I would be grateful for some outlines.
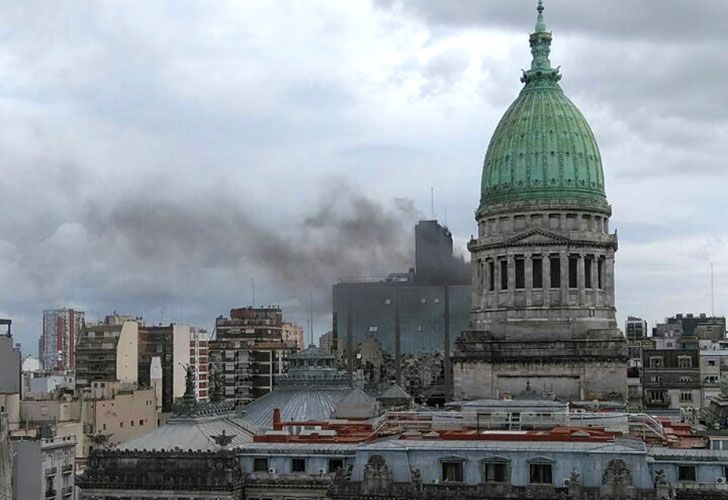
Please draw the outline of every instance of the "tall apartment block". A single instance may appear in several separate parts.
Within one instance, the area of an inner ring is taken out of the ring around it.
[[[190,328],[190,365],[194,370],[195,392],[197,401],[209,401],[208,361],[208,354],[209,334],[205,329]]]
[[[300,351],[304,349],[304,330],[300,325],[290,322],[282,322],[282,340],[287,343],[295,345],[296,350]]]
[[[43,328],[39,343],[39,354],[42,367],[47,372],[71,370],[75,369],[75,350],[80,334],[85,322],[85,312],[68,308],[43,310]]]
[[[135,320],[114,316],[107,317],[103,323],[85,326],[81,332],[76,349],[76,388],[80,389],[91,386],[95,382],[110,382],[117,381],[123,384],[138,384],[138,375],[139,323]]]
[[[289,357],[297,351],[295,343],[283,340],[283,327],[282,312],[279,307],[268,307],[258,308],[249,307],[232,309],[229,318],[222,317],[216,318],[215,338],[209,342],[210,382],[210,395],[213,400],[234,401],[239,404],[244,404],[258,398],[272,390],[276,375],[283,373],[287,366]]]
[[[152,387],[152,382],[150,374],[152,357],[160,357],[162,372],[162,412],[170,412],[175,399],[182,397],[185,391],[186,370],[190,360],[189,350],[190,342],[190,327],[185,325],[172,324],[164,326],[148,326],[141,324],[139,328],[139,345],[138,362],[139,384],[144,387]]]

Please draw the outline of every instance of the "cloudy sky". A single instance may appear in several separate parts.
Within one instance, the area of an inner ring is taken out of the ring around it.
[[[435,187],[435,212],[453,231],[460,252],[474,230],[483,155],[496,122],[520,90],[519,73],[530,61],[527,39],[535,20],[535,0],[326,0],[61,2],[1,0],[0,19],[0,314],[14,320],[16,338],[34,353],[44,308],[71,306],[84,310],[92,321],[112,311],[143,316],[152,323],[182,321],[210,329],[216,316],[251,302],[251,279],[256,282],[256,304],[282,304],[288,317],[306,325],[309,294],[314,293],[316,335],[330,329],[330,286],[339,276],[376,275],[408,268],[412,252],[412,224],[430,211],[430,187]],[[619,318],[635,313],[653,321],[676,312],[710,312],[710,261],[715,263],[716,313],[726,314],[728,295],[728,259],[726,255],[728,160],[728,38],[728,3],[723,0],[547,0],[547,21],[555,36],[551,60],[562,67],[564,89],[590,121],[602,149],[609,195],[620,240],[617,273]]]

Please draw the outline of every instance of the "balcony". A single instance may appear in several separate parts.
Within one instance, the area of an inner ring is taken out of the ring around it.
[[[46,490],[45,494],[45,498],[56,498],[57,496],[57,491],[53,489],[48,489],[50,490]]]
[[[62,474],[67,475],[72,473],[74,468],[73,464],[65,464],[67,465],[63,465],[61,469],[62,473]]]
[[[50,467],[52,468],[47,468],[45,471],[45,475],[48,476],[53,476],[57,474],[57,467]]]
[[[74,491],[74,487],[72,486],[66,486],[62,488],[62,496],[64,497],[68,497],[72,496]]]

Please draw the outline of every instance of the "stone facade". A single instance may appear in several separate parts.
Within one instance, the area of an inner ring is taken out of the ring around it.
[[[491,140],[484,164],[481,203],[477,212],[478,236],[469,242],[473,276],[473,306],[469,329],[456,342],[453,367],[456,398],[500,397],[504,393],[520,393],[528,389],[551,393],[564,399],[625,399],[626,391],[627,349],[615,318],[614,260],[618,245],[616,234],[609,231],[610,206],[606,200],[600,154],[592,132],[583,116],[557,84],[561,76],[548,59],[552,34],[545,29],[540,9],[537,30],[530,36],[534,62],[521,80],[527,84],[502,119]]]

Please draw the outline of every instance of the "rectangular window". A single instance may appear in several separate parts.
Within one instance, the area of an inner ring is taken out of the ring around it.
[[[716,361],[714,360],[708,360],[707,362],[708,366],[716,366]]]
[[[661,357],[651,357],[650,356],[649,361],[650,368],[662,368],[663,366],[663,358]]]
[[[508,290],[508,264],[507,260],[500,260],[500,286],[501,290]]]
[[[533,257],[532,260],[532,284],[533,288],[543,288],[543,260],[539,257]]]
[[[303,458],[292,458],[291,461],[291,471],[294,472],[298,472],[302,473],[306,471],[306,460]]]
[[[338,470],[343,470],[344,468],[344,463],[343,459],[329,459],[328,464],[328,468],[329,472],[335,472]]]
[[[529,482],[532,484],[552,484],[552,464],[530,464],[530,471]]]
[[[495,288],[495,264],[492,260],[488,262],[489,284],[489,290],[494,292]]]
[[[485,481],[488,483],[503,483],[507,482],[507,463],[499,463],[495,462],[493,463],[486,463],[485,468]]]
[[[515,289],[525,289],[525,259],[521,257],[515,258]]]
[[[603,258],[599,258],[597,262],[597,285],[599,289],[603,289],[604,287],[604,282],[603,278],[604,270],[604,260]]]
[[[678,366],[681,368],[691,368],[692,366],[692,358],[687,356],[680,356],[678,359]]]
[[[267,472],[268,470],[268,459],[266,458],[256,458],[254,459],[253,470],[256,472]]]
[[[568,275],[569,283],[569,288],[578,288],[578,257],[574,256],[570,256],[568,260],[568,269],[569,277]]]
[[[462,462],[442,462],[442,482],[464,482],[464,468]]]
[[[556,256],[550,258],[550,288],[561,288],[561,268],[560,266],[561,262],[560,257]]]
[[[694,482],[696,479],[696,471],[695,466],[689,465],[679,465],[678,468],[678,480],[681,481]]]
[[[683,402],[691,402],[693,401],[692,394],[691,392],[682,392],[680,395],[680,401]]]
[[[585,267],[585,288],[592,288],[592,271],[593,257],[587,256],[584,261]]]

